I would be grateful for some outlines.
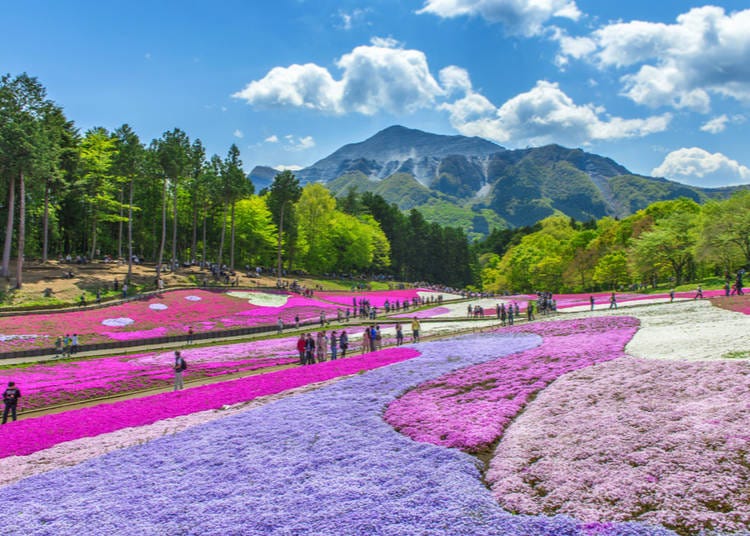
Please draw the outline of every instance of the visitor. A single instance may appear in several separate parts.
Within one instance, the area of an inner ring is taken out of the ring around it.
[[[305,348],[306,342],[304,333],[302,333],[297,341],[297,349],[299,356],[299,364],[304,366],[305,362]]]
[[[610,298],[610,302],[609,309],[617,309],[617,303],[616,296],[615,292],[612,292]]]
[[[127,298],[128,289],[128,285],[125,281],[122,285],[122,298],[123,300]]]
[[[173,367],[174,373],[174,391],[180,390],[184,388],[183,379],[183,372],[186,370],[187,366],[185,359],[181,355],[180,351],[175,351],[174,354],[175,359]]]
[[[96,295],[95,302],[98,306],[101,302],[101,289],[99,288],[96,289]]]
[[[296,329],[298,329],[300,324],[300,321],[299,314],[296,314],[294,318],[295,326]]]
[[[338,342],[336,334],[336,331],[332,331],[330,337],[330,339],[331,361],[333,361],[337,359]]]
[[[315,342],[312,338],[312,333],[307,333],[305,341],[305,364],[310,365],[314,363]]]
[[[363,354],[369,351],[370,351],[370,329],[369,327],[365,327],[363,334],[362,341],[362,352]]]
[[[369,339],[370,347],[370,351],[372,352],[376,351],[377,337],[377,330],[376,326],[370,326]]]
[[[669,294],[670,303],[673,303],[675,295],[675,291],[674,289],[670,289]]]
[[[20,390],[16,387],[14,382],[10,380],[6,389],[3,394],[4,410],[2,420],[2,424],[6,424],[9,413],[11,416],[13,421],[17,421],[17,411],[18,401],[21,396]]]
[[[530,300],[530,301],[527,302],[527,321],[533,321],[534,319],[534,302]]]
[[[375,326],[375,346],[376,350],[381,350],[382,348],[382,334],[379,326]]]
[[[70,334],[65,334],[63,340],[63,349],[64,347],[63,353],[63,357],[70,357],[71,353],[71,339],[69,335]]]
[[[194,335],[194,331],[191,325],[188,330],[187,339],[187,344],[191,344],[193,343]]]
[[[412,335],[412,342],[418,343],[420,339],[420,332],[421,326],[418,319],[415,315],[411,323]]]
[[[317,362],[320,363],[324,362],[326,360],[327,350],[327,339],[325,330],[318,332],[316,342],[316,346]]]
[[[399,323],[397,324],[396,325],[396,344],[399,346],[403,344],[403,341],[404,337],[402,327],[400,323]]]
[[[59,357],[62,355],[63,349],[63,341],[61,335],[60,337],[59,335],[55,341],[54,349],[55,357]]]
[[[284,324],[283,320],[279,315],[277,322],[277,333],[280,334],[282,333],[284,328]]]
[[[593,295],[592,294],[589,298],[590,304],[590,310],[593,311],[595,306],[595,299]]]
[[[346,352],[348,348],[348,336],[346,331],[342,331],[342,332],[339,338],[339,347],[341,350],[341,356],[343,360],[346,356]]]
[[[76,354],[78,353],[79,347],[78,337],[77,333],[72,334],[71,345],[71,353]]]
[[[84,307],[86,306],[86,302],[85,293],[82,293],[79,299],[79,307]]]
[[[514,322],[514,309],[512,305],[513,304],[509,304],[508,309],[508,324],[509,326],[513,326]]]

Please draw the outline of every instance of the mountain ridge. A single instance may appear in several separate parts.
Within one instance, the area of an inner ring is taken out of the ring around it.
[[[395,125],[378,132],[366,140],[345,145],[312,165],[294,172],[302,183],[323,181],[336,196],[344,195],[350,188],[377,193],[403,210],[423,208],[442,224],[461,226],[472,236],[484,234],[493,225],[519,226],[530,225],[543,218],[558,212],[583,221],[609,216],[622,218],[654,202],[684,196],[701,203],[712,198],[725,198],[740,187],[708,188],[695,187],[666,179],[635,174],[611,158],[555,144],[512,150],[478,137],[440,135]],[[251,173],[249,178],[268,180],[270,168],[258,166]]]

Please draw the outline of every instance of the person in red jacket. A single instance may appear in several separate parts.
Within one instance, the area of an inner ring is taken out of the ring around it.
[[[302,333],[297,341],[297,348],[299,356],[299,364],[304,365],[305,363],[305,348],[306,342],[304,333]]]

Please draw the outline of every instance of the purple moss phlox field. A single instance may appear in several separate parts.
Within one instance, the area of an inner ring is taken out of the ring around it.
[[[387,349],[358,357],[320,363],[316,365],[278,371],[260,375],[141,398],[128,400],[10,423],[3,428],[4,441],[0,445],[0,457],[29,454],[69,440],[93,436],[127,427],[140,426],[168,418],[221,407],[284,391],[289,389],[378,367],[415,357],[419,353],[410,347]]]
[[[746,531],[750,525],[750,466],[747,458],[750,447],[750,398],[750,365],[746,362],[665,362],[629,358],[567,374],[544,391],[513,424],[498,445],[487,476],[496,497],[504,507],[523,514],[568,514],[587,521],[635,520],[661,524],[687,534]]]
[[[539,342],[538,337],[489,334],[419,345],[423,356],[357,375],[308,393],[282,399],[252,410],[208,423],[134,447],[116,451],[70,468],[50,471],[1,488],[4,496],[13,500],[0,519],[0,533],[32,535],[135,534],[348,535],[572,536],[663,536],[670,532],[642,524],[583,524],[567,516],[514,516],[502,510],[484,485],[476,459],[462,452],[408,440],[381,419],[385,404],[410,387],[459,368],[532,347]],[[158,399],[171,406],[180,406],[189,394],[183,391],[172,398]],[[353,363],[355,359],[334,363],[338,365]],[[312,371],[331,363],[305,368]],[[361,359],[364,365],[376,355]],[[17,427],[2,431],[16,434]]]
[[[504,429],[526,404],[530,398],[560,376],[569,372],[623,356],[623,348],[637,330],[638,321],[630,317],[599,317],[579,320],[543,322],[508,328],[503,332],[518,332],[535,333],[544,337],[544,343],[537,348],[464,369],[421,385],[390,404],[385,414],[386,420],[398,430],[415,440],[475,452],[485,449],[502,435]]]
[[[250,304],[247,299],[234,298],[226,294],[195,289],[171,291],[144,299],[99,309],[42,314],[10,316],[0,318],[0,337],[24,335],[33,338],[0,339],[0,350],[42,347],[52,347],[56,338],[65,334],[77,333],[81,344],[117,340],[145,339],[170,335],[185,335],[191,326],[195,333],[276,323],[279,316],[289,325],[297,314],[304,321],[318,318],[321,311],[326,311],[329,315],[336,312],[336,305],[291,294],[283,306],[275,307]],[[105,320],[122,318],[133,320],[131,324],[114,327],[102,324]],[[167,307],[159,310],[152,309],[153,304]]]

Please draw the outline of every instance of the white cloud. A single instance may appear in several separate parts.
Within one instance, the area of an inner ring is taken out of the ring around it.
[[[447,94],[451,94],[455,92],[466,93],[473,88],[472,86],[468,72],[464,69],[456,66],[449,66],[442,69],[439,73],[439,80]]]
[[[422,51],[399,48],[398,42],[390,38],[374,38],[371,46],[360,46],[340,58],[335,64],[343,73],[337,81],[326,68],[311,63],[272,68],[262,79],[250,82],[244,89],[231,96],[245,100],[253,106],[266,108],[283,107],[307,108],[337,115],[353,112],[369,115],[382,111],[393,113],[407,113],[434,105],[435,99],[445,93],[430,72],[425,55]]]
[[[741,115],[735,115],[730,117],[725,114],[723,114],[709,120],[701,126],[700,130],[706,132],[713,134],[716,134],[724,131],[729,124],[737,124],[745,122],[745,117]]]
[[[674,24],[655,23],[642,21],[619,22],[604,26],[585,38],[576,38],[572,41],[559,39],[562,57],[575,58],[588,57],[602,69],[615,68],[632,70],[623,75],[623,94],[637,103],[653,107],[663,106],[709,112],[712,96],[719,95],[732,98],[745,103],[750,102],[750,24],[750,9],[727,14],[722,7],[706,6],[692,9],[678,16]],[[589,40],[596,45],[592,50],[588,43],[579,39]]]
[[[532,90],[513,97],[498,108],[482,95],[472,92],[453,103],[441,106],[450,113],[451,125],[463,134],[480,136],[515,146],[531,144],[559,143],[568,146],[588,143],[593,140],[602,140],[638,137],[665,130],[671,120],[671,114],[666,114],[640,119],[627,119],[606,116],[604,110],[590,104],[578,105],[554,83],[540,80]]]
[[[284,136],[285,141],[286,139],[286,144],[283,148],[289,151],[300,151],[312,148],[316,145],[313,136],[295,137],[292,133]]]
[[[367,8],[365,9],[355,9],[350,12],[346,12],[342,10],[338,11],[338,16],[340,23],[339,27],[344,30],[351,30],[354,26],[362,23],[367,15],[371,10]]]
[[[736,161],[720,153],[712,153],[697,147],[679,149],[668,154],[660,166],[653,169],[651,175],[665,177],[692,185],[715,187],[720,186],[742,184],[750,182],[750,169]]]
[[[303,167],[305,166],[295,165],[277,165],[272,167],[275,169],[279,171],[283,171],[287,170],[292,171],[297,171],[305,168]]]
[[[269,143],[278,143],[279,141],[279,139],[277,135],[273,134],[274,135],[269,136],[266,138],[265,138],[264,142]]]
[[[240,139],[244,137],[244,136],[243,132],[239,129],[236,129],[233,133],[234,137],[238,138]]]
[[[574,1],[567,0],[426,0],[423,8],[416,13],[429,13],[444,18],[452,18],[462,16],[478,16],[492,23],[501,23],[509,34],[518,34],[526,36],[532,36],[541,34],[546,23],[553,18],[564,18],[572,20],[577,20],[581,17],[581,13]]]

